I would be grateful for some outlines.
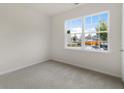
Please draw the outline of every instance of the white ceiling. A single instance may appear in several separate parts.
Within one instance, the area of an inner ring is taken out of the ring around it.
[[[82,4],[75,5],[74,3],[42,3],[40,4],[34,4],[33,7],[34,9],[40,12],[43,12],[47,14],[48,15],[52,16],[57,14],[71,9],[77,7],[81,5],[84,5]],[[31,4],[31,6],[32,6],[32,5]]]
[[[5,8],[9,8],[10,10],[10,8],[15,9],[22,9],[20,8],[25,9],[27,8],[38,12],[44,13],[50,16],[52,16],[62,12],[67,11],[71,9],[75,8],[81,5],[85,5],[82,3],[81,3],[77,5],[76,5],[73,3],[26,3],[28,4],[24,3],[22,3],[18,4],[20,3],[16,4],[17,3],[13,4],[9,3],[10,4],[0,4],[0,8],[5,7]]]

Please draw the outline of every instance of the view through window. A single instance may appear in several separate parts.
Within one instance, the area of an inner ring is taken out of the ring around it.
[[[80,18],[79,18],[68,20],[65,22],[66,38],[65,36],[66,44],[65,42],[66,46],[66,47],[71,48],[78,48],[86,50],[99,51],[107,51],[108,49],[108,36],[109,20],[109,16],[108,12],[101,12],[103,13],[99,13],[91,15],[90,15]]]
[[[77,18],[79,19],[74,19],[70,20],[65,23],[66,30],[67,44],[68,47],[81,47],[82,39],[81,41],[82,37],[81,39],[82,33],[82,22],[81,18]]]

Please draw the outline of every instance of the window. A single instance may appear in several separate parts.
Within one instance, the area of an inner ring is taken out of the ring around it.
[[[103,13],[99,13],[92,15],[87,16],[80,18],[73,19],[71,20],[67,20],[65,23],[65,36],[66,34],[65,41],[66,41],[65,46],[68,48],[75,48],[75,49],[79,48],[84,50],[97,51],[108,51],[108,36],[109,20],[109,16],[108,12],[101,12]]]
[[[66,43],[67,47],[81,48],[81,47],[82,39],[81,41],[82,37],[81,38],[82,34],[82,19],[80,18],[76,18],[78,19],[69,20],[65,22],[66,36]]]

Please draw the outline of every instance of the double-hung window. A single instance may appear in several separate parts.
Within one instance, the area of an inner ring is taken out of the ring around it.
[[[82,17],[69,20],[65,21],[65,47],[67,48],[71,48],[84,50],[93,51],[99,51],[101,52],[108,51],[109,46],[108,45],[109,42],[108,41],[109,24],[109,13],[107,12],[101,12],[103,13],[99,13],[95,14]]]

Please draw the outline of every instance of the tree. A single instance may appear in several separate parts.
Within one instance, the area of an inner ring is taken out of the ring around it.
[[[104,33],[100,33],[100,39],[103,41],[107,41],[107,33],[105,31]]]
[[[101,21],[100,21],[99,25],[100,23],[100,31],[107,31],[108,29],[108,27],[105,21],[103,20]]]
[[[96,31],[98,32],[100,29],[100,32],[102,33],[97,33],[97,37],[101,36],[100,37],[100,39],[103,41],[107,41],[107,33],[105,32],[101,32],[104,31],[108,31],[108,27],[107,23],[103,20],[100,21],[98,26],[96,26]]]

